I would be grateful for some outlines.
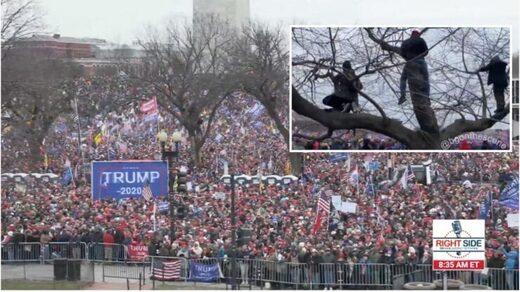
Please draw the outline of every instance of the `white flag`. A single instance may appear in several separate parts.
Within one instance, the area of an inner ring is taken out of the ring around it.
[[[407,189],[408,172],[408,167],[405,167],[405,169],[402,176],[400,181],[404,189]]]

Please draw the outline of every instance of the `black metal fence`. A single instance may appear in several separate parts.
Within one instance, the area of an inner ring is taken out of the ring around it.
[[[101,263],[102,280],[113,278],[142,280],[144,285],[151,278],[154,262],[179,260],[183,262],[180,276],[175,280],[186,282],[192,280],[189,270],[191,264],[218,264],[220,271],[219,283],[231,284],[231,260],[227,258],[215,258],[196,260],[187,260],[183,258],[163,257],[147,257],[142,261],[128,261],[126,247],[120,245],[53,243],[46,245],[36,243],[4,244],[1,251],[2,259],[2,279],[19,279],[46,280],[56,278],[53,268],[56,262],[65,259],[78,262],[81,268],[79,280],[94,281],[94,263]],[[403,289],[404,284],[411,282],[425,282],[430,283],[443,278],[441,273],[433,271],[431,265],[358,264],[351,263],[309,264],[280,261],[270,261],[259,259],[237,259],[236,277],[238,285],[249,288],[294,289],[376,289],[380,290],[393,289]],[[462,281],[466,284],[484,285],[498,290],[519,290],[519,270],[497,269],[490,269],[479,272],[462,271],[456,272],[448,272],[448,278]],[[66,264],[65,271],[66,277],[73,272],[74,265]]]

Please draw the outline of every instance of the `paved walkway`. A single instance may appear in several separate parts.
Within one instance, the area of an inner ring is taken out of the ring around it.
[[[126,275],[137,275],[143,271],[142,267],[128,266],[125,270],[115,265],[106,265],[105,269],[107,273],[111,271],[118,271],[121,278],[110,278],[106,277],[103,283],[103,268],[101,264],[94,264],[93,269],[90,264],[82,264],[81,269],[81,280],[89,282],[95,282],[86,289],[95,290],[127,290],[127,280],[123,277]],[[1,279],[16,279],[35,280],[52,281],[54,276],[54,268],[52,264],[23,263],[18,263],[14,264],[1,264]],[[204,283],[182,282],[167,282],[155,281],[156,289],[167,290],[223,290],[232,288],[223,283]],[[146,285],[142,286],[142,290],[153,290],[153,285],[148,271],[145,271],[147,275],[145,281]],[[129,281],[131,290],[139,290],[138,280],[132,279]],[[240,290],[249,290],[249,286],[242,286]],[[260,287],[252,286],[251,290],[260,290]]]

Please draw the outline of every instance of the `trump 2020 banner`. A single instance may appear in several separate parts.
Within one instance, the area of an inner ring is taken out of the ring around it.
[[[219,264],[218,263],[210,264],[195,263],[194,261],[189,264],[190,275],[189,278],[191,281],[202,282],[216,282],[222,275]]]
[[[168,165],[166,161],[93,161],[92,165],[91,179],[92,199],[97,200],[112,198],[116,200],[141,197],[144,188],[149,186],[153,196],[166,196],[168,193]]]
[[[477,271],[482,270],[486,267],[485,250],[485,220],[433,220],[433,270],[438,271],[470,270]]]

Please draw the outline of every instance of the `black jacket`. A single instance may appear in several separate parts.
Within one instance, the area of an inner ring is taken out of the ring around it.
[[[356,98],[358,90],[360,90],[364,87],[359,79],[355,79],[356,77],[355,71],[352,69],[345,69],[343,74],[339,74],[335,75],[332,79],[334,86],[335,91],[334,92],[335,95],[342,98],[353,101]],[[349,81],[353,79],[355,81]]]
[[[124,240],[124,235],[121,231],[117,230],[115,233],[114,238],[115,243],[120,244],[122,244]]]
[[[497,57],[494,57],[487,66],[485,66],[479,69],[480,72],[489,71],[488,76],[488,85],[493,84],[496,86],[500,86],[507,87],[508,82],[508,78],[506,72],[507,63],[501,60]]]
[[[401,47],[401,54],[407,61],[412,59],[423,53],[425,53],[423,57],[427,55],[428,53],[428,47],[424,39],[420,37],[412,37],[402,42]]]

